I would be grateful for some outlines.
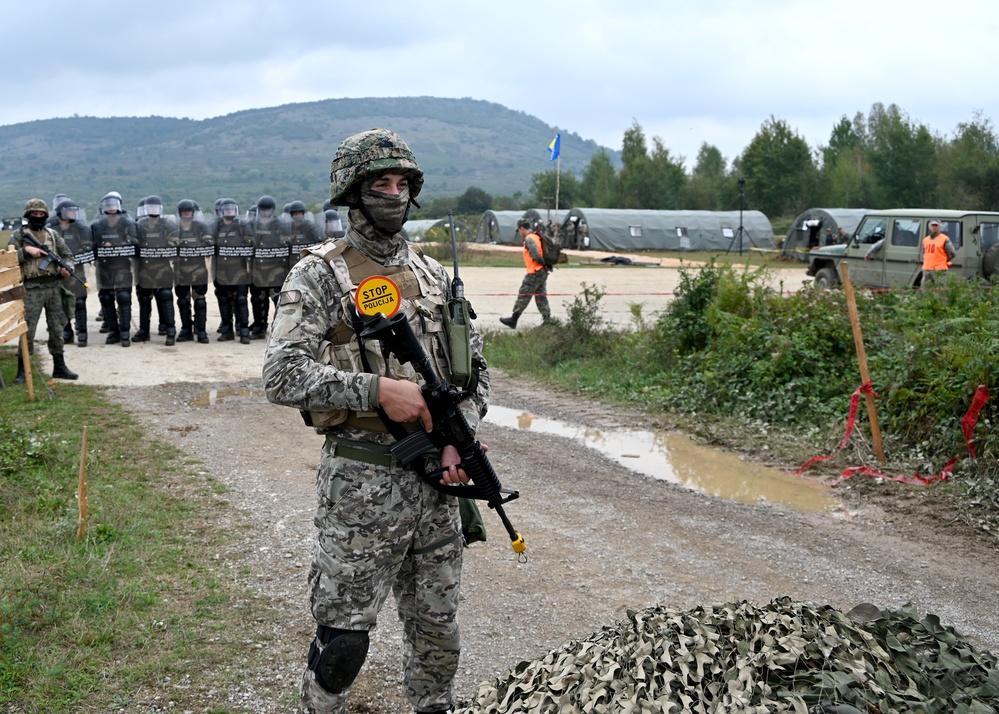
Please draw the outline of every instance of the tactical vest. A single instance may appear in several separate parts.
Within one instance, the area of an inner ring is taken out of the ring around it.
[[[215,282],[224,286],[250,285],[251,281],[249,266],[249,260],[253,253],[253,245],[244,238],[244,228],[236,218],[231,224],[226,224],[220,220],[215,229]]]
[[[137,283],[139,287],[146,289],[172,288],[175,281],[175,273],[178,254],[178,239],[175,226],[168,218],[160,217],[154,221],[149,217],[141,217],[138,222],[138,260]]]
[[[23,278],[25,282],[32,280],[39,282],[54,282],[59,273],[59,267],[52,262],[44,271],[40,266],[46,256],[37,258],[32,257],[25,251],[24,256],[24,262],[21,267]],[[38,231],[33,231],[24,226],[21,232],[27,232],[40,243],[44,244],[54,255],[59,256],[56,246],[55,232],[51,229],[46,227]],[[23,249],[27,243],[19,238],[18,245]],[[18,233],[13,235],[17,237]]]
[[[215,246],[209,230],[203,223],[197,220],[192,220],[190,227],[185,230],[183,221],[180,222],[178,237],[179,245],[178,250],[179,254],[176,284],[184,286],[207,285],[210,280],[209,260],[215,253]]]
[[[290,252],[287,238],[281,233],[279,222],[276,218],[265,222],[256,221],[252,225],[252,241],[254,250],[251,262],[251,272],[252,284],[259,287],[273,287],[282,285],[289,269],[289,258]]]
[[[350,321],[358,285],[367,278],[378,275],[390,278],[399,287],[402,299],[400,310],[406,317],[438,376],[447,381],[451,381],[451,370],[443,319],[446,297],[437,277],[421,252],[410,247],[410,264],[405,266],[384,266],[369,258],[345,241],[339,240],[331,248],[325,243],[302,250],[302,257],[311,254],[322,258],[332,269],[340,289],[341,319],[331,330],[320,346],[317,361],[350,372],[368,372],[423,384],[422,379],[409,363],[401,364],[393,354],[386,360],[379,340],[365,340],[364,349],[370,370],[365,368],[359,341]],[[345,408],[328,412],[311,412],[312,425],[320,430],[341,425],[372,431],[387,432],[386,428],[376,412],[356,412]]]
[[[105,216],[92,225],[92,232],[96,257],[97,280],[101,289],[131,288],[133,284],[133,264],[136,254],[136,244],[135,223],[129,217],[122,215],[115,226],[111,226]]]

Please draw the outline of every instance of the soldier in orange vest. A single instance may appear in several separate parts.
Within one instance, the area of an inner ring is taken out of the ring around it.
[[[547,294],[547,276],[551,269],[544,264],[542,238],[532,230],[530,220],[520,219],[517,224],[517,231],[524,242],[524,249],[523,253],[526,270],[511,317],[500,317],[500,323],[515,330],[520,315],[527,308],[533,297],[545,324],[551,319],[551,312]]]
[[[956,251],[948,235],[941,232],[941,221],[932,218],[928,225],[930,233],[922,240],[923,258],[921,288],[926,289],[930,283],[934,282],[937,271],[947,271],[952,260],[956,255]]]

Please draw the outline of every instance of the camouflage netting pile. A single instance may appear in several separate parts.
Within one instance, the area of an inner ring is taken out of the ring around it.
[[[480,686],[470,700],[461,703],[456,713],[641,713],[794,712],[798,714],[886,714],[897,712],[985,714],[999,712],[999,674],[996,657],[975,647],[933,615],[921,619],[913,606],[887,612],[865,603],[847,613],[781,597],[764,607],[742,602],[681,612],[660,605],[629,614],[627,620],[584,639],[571,641],[536,661],[522,663],[502,679]]]

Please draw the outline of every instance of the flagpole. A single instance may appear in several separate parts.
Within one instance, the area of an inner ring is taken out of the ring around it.
[[[559,232],[558,210],[559,200],[560,176],[560,152],[556,160],[557,170],[556,184],[555,205],[555,218],[554,225],[555,235],[558,236]]]

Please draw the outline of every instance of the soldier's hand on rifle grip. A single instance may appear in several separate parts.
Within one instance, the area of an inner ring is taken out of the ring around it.
[[[443,449],[441,457],[442,477],[439,482],[446,485],[451,484],[468,484],[471,480],[464,470],[458,467],[461,462],[461,458],[454,446],[448,445]],[[488,451],[488,445],[480,443],[484,453]]]
[[[25,245],[23,248],[24,252],[33,258],[40,258],[45,255],[44,251],[36,247],[29,245]]]
[[[453,484],[467,484],[470,480],[464,470],[458,467],[462,459],[453,445],[446,445],[443,450],[441,457],[442,477],[439,482],[446,485]]]
[[[378,390],[378,402],[389,418],[396,422],[401,423],[411,422],[419,419],[428,433],[433,430],[433,421],[420,386],[414,382],[383,377],[379,377]]]

